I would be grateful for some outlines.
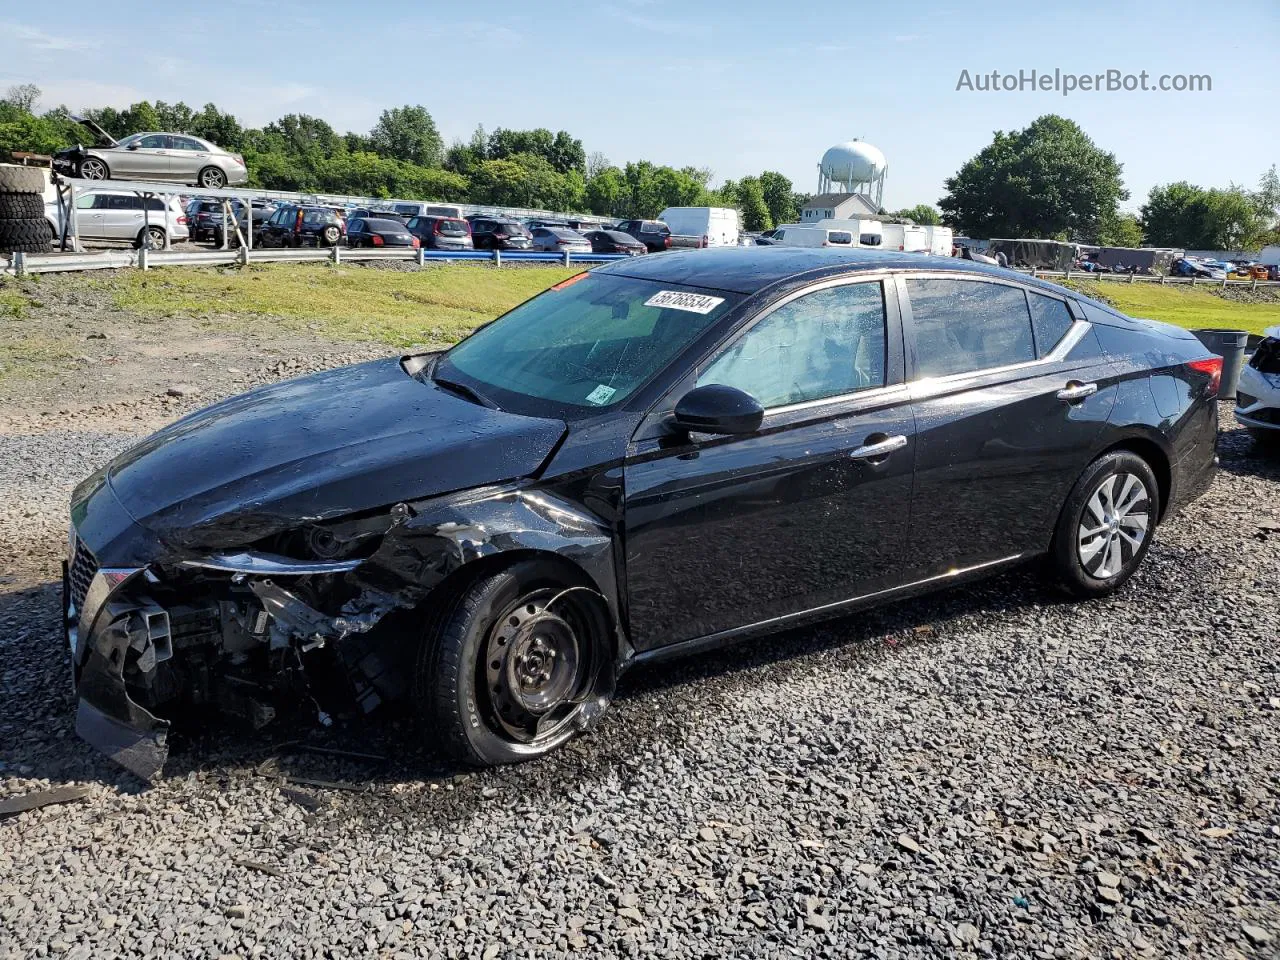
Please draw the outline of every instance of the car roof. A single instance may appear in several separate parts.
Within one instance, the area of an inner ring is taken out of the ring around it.
[[[603,266],[593,271],[669,283],[705,287],[749,295],[781,281],[808,276],[815,278],[878,270],[950,271],[1009,279],[1061,296],[1066,295],[1117,316],[1124,316],[1112,307],[1071,290],[1015,271],[966,259],[860,248],[843,249],[773,246],[727,247],[669,252],[658,256],[633,259]]]

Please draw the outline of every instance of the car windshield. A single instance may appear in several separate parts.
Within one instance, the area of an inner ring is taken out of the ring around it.
[[[617,405],[638,390],[743,297],[725,292],[604,274],[580,274],[554,286],[477,331],[446,354],[436,370],[437,379],[454,379],[459,373],[474,383],[476,391],[503,406],[521,407],[520,398],[532,398],[581,411]]]

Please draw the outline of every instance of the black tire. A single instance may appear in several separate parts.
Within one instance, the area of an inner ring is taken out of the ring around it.
[[[15,245],[24,245],[51,242],[52,233],[49,223],[42,217],[26,219],[0,220],[0,249],[13,249]]]
[[[335,246],[341,237],[341,232],[339,228],[335,226],[329,226],[324,228],[321,235],[321,243],[326,246]]]
[[[424,630],[414,677],[414,698],[426,727],[453,759],[483,767],[538,758],[566,743],[597,716],[612,694],[612,659],[605,657],[607,626],[593,591],[566,578],[558,565],[543,559],[524,560],[477,580],[462,589]],[[542,729],[524,706],[530,698],[547,697]],[[529,685],[519,685],[520,670],[537,672]]]
[[[23,244],[16,244],[5,246],[0,246],[0,251],[8,253],[31,253],[38,254],[49,253],[53,251],[53,245],[52,241],[47,240],[43,242],[39,242]]]
[[[44,217],[44,203],[43,196],[39,194],[15,193],[1,193],[0,198],[0,220],[28,220]]]
[[[226,175],[223,170],[215,166],[207,166],[199,171],[197,179],[198,185],[207,189],[223,189],[226,185]]]
[[[77,169],[78,176],[83,179],[96,180],[109,180],[112,174],[106,162],[96,157],[87,157],[80,160]]]
[[[38,168],[4,164],[0,166],[0,194],[31,194],[42,195],[46,185],[44,173]]]
[[[1070,595],[1083,598],[1106,596],[1118,589],[1132,576],[1148,552],[1160,512],[1160,489],[1150,464],[1135,453],[1121,449],[1104,455],[1089,465],[1071,491],[1059,517],[1048,557],[1049,575]],[[1131,484],[1131,479],[1142,485],[1140,490]]]
[[[1256,448],[1261,452],[1272,455],[1280,454],[1280,429],[1272,430],[1250,427],[1247,430]]]

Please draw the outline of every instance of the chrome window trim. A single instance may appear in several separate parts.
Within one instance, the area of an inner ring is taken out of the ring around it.
[[[1040,367],[1047,367],[1062,362],[1092,327],[1088,321],[1076,321],[1051,352],[1040,359],[944,376],[918,379],[908,383],[913,400],[928,395],[951,386],[988,377],[1033,370]]]
[[[765,409],[765,417],[790,413],[795,411],[845,403],[857,400],[865,400],[869,403],[897,398],[906,400],[909,396],[909,385],[905,383],[876,387],[870,387],[844,394]]]

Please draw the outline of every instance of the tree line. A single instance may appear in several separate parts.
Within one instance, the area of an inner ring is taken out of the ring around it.
[[[104,107],[83,112],[116,138],[147,130],[189,133],[245,155],[252,186],[267,189],[409,199],[428,199],[591,213],[602,216],[652,218],[668,206],[725,206],[739,209],[745,229],[754,231],[796,221],[808,194],[798,193],[785,175],[771,170],[711,187],[712,172],[705,168],[667,166],[644,160],[614,164],[598,153],[587,155],[581,140],[564,131],[477,128],[469,139],[445,145],[429,110],[418,104],[386,109],[368,134],[338,132],[322,118],[293,113],[258,128],[249,128],[211,102],[197,111],[183,103],[141,101],[123,109]],[[1280,241],[1280,179],[1273,165],[1253,191],[1237,185],[1208,189],[1182,181],[1154,187],[1137,215],[1118,209],[1129,197],[1116,156],[1097,146],[1073,120],[1046,114],[1021,130],[995,133],[992,141],[948,179],[938,209],[926,203],[884,214],[924,224],[946,223],[964,236],[1056,239],[1121,246],[1155,245],[1200,249],[1246,249]],[[0,104],[0,152],[25,151],[48,154],[82,141],[87,134],[63,106],[39,112],[40,88],[26,85],[11,88]]]
[[[188,133],[244,155],[252,186],[266,189],[408,199],[428,199],[591,213],[603,216],[652,218],[668,206],[729,206],[741,208],[745,228],[753,231],[796,220],[806,195],[797,193],[788,177],[772,171],[711,187],[712,171],[688,166],[677,168],[641,159],[616,166],[598,153],[587,157],[581,140],[564,131],[477,128],[470,139],[446,146],[428,109],[416,104],[385,110],[368,134],[338,132],[322,118],[292,113],[257,129],[242,126],[235,116],[210,103],[197,111],[186,104],[142,101],[123,109],[108,107],[89,109],[82,113],[117,139],[142,130]],[[64,106],[38,113],[39,88],[29,85],[11,88],[0,104],[0,152],[25,151],[48,154],[83,141],[87,134]]]
[[[1255,190],[1232,184],[1226,188],[1205,188],[1183,181],[1153,187],[1137,215],[1121,212],[1118,205],[1130,197],[1122,182],[1122,167],[1114,154],[1099,148],[1074,121],[1046,114],[1022,130],[995,133],[993,141],[944,182],[947,192],[940,204],[943,220],[969,236],[1054,239],[1119,246],[1162,246],[1201,250],[1255,249],[1280,240],[1280,179],[1274,165],[1262,176]]]

